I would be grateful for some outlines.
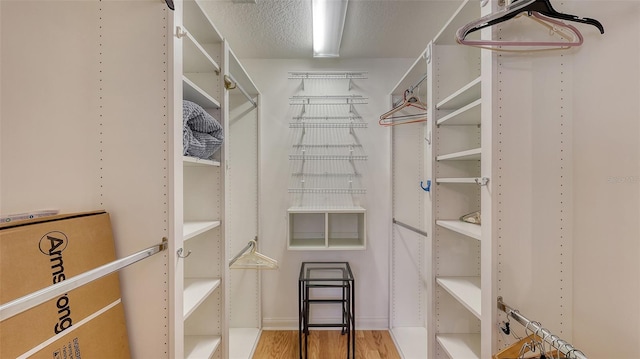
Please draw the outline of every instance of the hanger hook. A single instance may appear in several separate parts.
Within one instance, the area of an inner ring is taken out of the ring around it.
[[[429,192],[430,192],[431,182],[431,180],[427,180],[426,183],[426,188],[423,184],[423,181],[420,182],[420,186],[424,191]]]
[[[183,248],[179,248],[176,253],[179,258],[186,258],[190,256],[192,252],[193,251],[189,250],[186,255],[183,255]]]
[[[229,76],[228,75],[224,75],[224,81],[225,87],[227,90],[231,90],[236,88],[237,87],[237,83]]]

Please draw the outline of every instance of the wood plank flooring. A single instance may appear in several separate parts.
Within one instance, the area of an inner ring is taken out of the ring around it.
[[[254,354],[253,359],[299,359],[298,338],[298,331],[272,331],[266,330],[262,333]],[[378,331],[356,330],[356,359],[401,359],[388,331]],[[345,336],[341,336],[340,331],[328,330],[311,331],[309,338],[309,359],[339,359],[346,358],[347,341]]]

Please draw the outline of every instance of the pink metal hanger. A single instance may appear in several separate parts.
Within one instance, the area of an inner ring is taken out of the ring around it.
[[[572,41],[513,41],[491,40],[469,40],[465,39],[466,35],[470,33],[470,29],[474,29],[487,23],[487,17],[482,18],[466,25],[458,29],[456,33],[456,41],[461,44],[501,51],[535,51],[546,50],[563,49],[582,45],[584,40],[582,35],[578,29],[573,26],[546,16],[534,11],[526,13],[531,17],[557,34],[566,39],[571,38]],[[517,47],[527,47],[536,49],[511,49],[498,48],[498,46]],[[569,30],[573,36],[569,36],[562,30]],[[538,48],[545,47],[542,49]]]
[[[382,126],[391,126],[395,125],[427,121],[426,117],[426,113],[412,114],[408,115],[392,116],[396,113],[408,107],[414,107],[426,111],[426,105],[413,95],[413,92],[406,90],[403,95],[403,101],[392,109],[380,116],[379,124]]]

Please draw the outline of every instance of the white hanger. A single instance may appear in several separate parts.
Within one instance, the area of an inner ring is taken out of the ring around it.
[[[279,267],[277,261],[260,253],[256,252],[256,248],[257,244],[256,240],[251,240],[247,246],[242,254],[230,260],[229,269],[276,269]],[[251,250],[247,251],[248,247]]]

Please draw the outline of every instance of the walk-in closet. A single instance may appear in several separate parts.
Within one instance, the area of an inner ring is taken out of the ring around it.
[[[640,0],[631,0],[47,0],[0,0],[0,358],[276,359],[496,359],[515,358],[640,359]]]

